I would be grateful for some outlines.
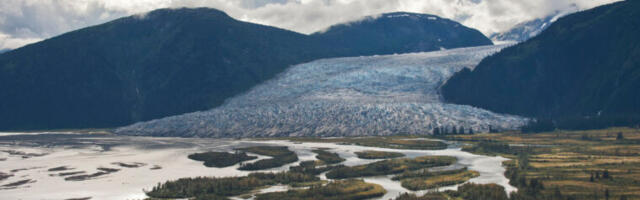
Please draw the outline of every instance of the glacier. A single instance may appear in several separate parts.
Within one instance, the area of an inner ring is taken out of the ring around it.
[[[400,134],[431,134],[434,127],[463,127],[467,130],[473,128],[475,132],[485,132],[491,128],[504,130],[517,129],[529,120],[518,116],[500,114],[466,105],[457,105],[444,102],[439,92],[439,87],[456,72],[466,67],[473,68],[485,57],[495,53],[506,46],[498,45],[446,50],[433,52],[392,55],[323,59],[293,66],[275,78],[255,87],[248,92],[230,99],[222,106],[206,111],[197,112],[139,123],[116,129],[116,134],[146,136],[215,137],[260,137],[315,136],[327,137],[340,136],[376,136]]]

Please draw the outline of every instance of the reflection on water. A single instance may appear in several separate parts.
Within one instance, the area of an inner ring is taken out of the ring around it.
[[[348,166],[367,164],[378,160],[358,159],[354,152],[368,150],[399,152],[410,158],[429,155],[455,156],[459,162],[450,166],[435,168],[430,170],[448,170],[466,167],[479,172],[481,175],[468,181],[476,183],[494,183],[504,186],[508,193],[515,190],[503,175],[505,170],[501,164],[506,158],[476,155],[461,151],[458,145],[453,145],[447,150],[405,150],[324,143],[298,143],[283,141],[264,141],[187,138],[128,137],[104,135],[76,135],[72,134],[56,135],[22,135],[0,136],[0,150],[11,150],[44,155],[26,158],[0,151],[0,160],[6,157],[6,161],[0,161],[0,172],[13,174],[13,176],[1,181],[0,185],[27,179],[36,181],[17,188],[1,191],[5,199],[38,199],[49,198],[58,199],[92,197],[96,199],[141,199],[145,197],[143,190],[148,190],[159,182],[186,177],[205,176],[225,177],[246,175],[251,172],[237,170],[238,165],[222,168],[207,168],[200,162],[187,159],[188,154],[206,151],[231,151],[235,148],[260,145],[285,145],[298,154],[300,161],[287,165],[262,172],[283,171],[303,161],[315,160],[315,154],[311,150],[319,148],[326,148],[346,159],[343,163]],[[47,169],[61,166],[66,166],[74,171],[83,171],[88,174],[96,172],[98,167],[118,168],[120,171],[85,181],[68,181]],[[365,177],[365,181],[382,185],[388,192],[382,199],[388,199],[409,191],[401,187],[399,182],[390,180],[390,176]],[[145,163],[143,167],[129,168],[117,166],[112,163]],[[285,186],[273,186],[258,192],[282,191],[289,188]],[[435,189],[437,190],[456,189],[457,185]],[[162,169],[150,169],[159,165]],[[419,190],[418,194],[428,192]],[[267,159],[266,155],[258,159]],[[326,179],[323,173],[321,179]]]

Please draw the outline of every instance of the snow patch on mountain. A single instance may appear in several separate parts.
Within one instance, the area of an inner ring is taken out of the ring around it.
[[[495,42],[499,43],[502,42],[522,42],[527,40],[536,36],[546,29],[552,24],[560,18],[567,15],[578,11],[578,7],[574,5],[574,6],[567,10],[557,11],[553,14],[543,18],[540,18],[525,22],[520,23],[516,25],[511,29],[505,32],[493,34],[490,38]]]
[[[474,67],[481,59],[502,49],[505,46],[485,46],[424,53],[416,53],[395,55],[324,59],[294,66],[276,78],[254,88],[247,93],[231,99],[224,105],[208,111],[198,112],[140,123],[117,129],[117,134],[136,135],[214,137],[262,137],[285,136],[349,136],[411,134],[430,134],[434,127],[455,127],[473,128],[476,132],[488,130],[490,126],[495,129],[514,129],[524,124],[526,119],[518,116],[504,115],[469,106],[444,103],[439,93],[439,87],[456,72],[466,67]]]

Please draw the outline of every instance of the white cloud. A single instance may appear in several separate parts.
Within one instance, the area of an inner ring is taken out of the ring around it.
[[[20,47],[28,44],[37,42],[42,40],[39,38],[15,38],[5,34],[1,33],[0,34],[0,50],[7,49],[11,49],[15,47]]]
[[[222,10],[237,19],[284,28],[304,33],[310,33],[324,29],[333,24],[356,20],[365,16],[397,11],[404,11],[433,14],[459,21],[465,25],[475,28],[487,34],[504,31],[517,23],[548,15],[558,10],[570,9],[574,5],[580,9],[587,9],[600,5],[617,1],[618,0],[3,0],[0,4],[0,48],[16,48],[26,44],[76,29],[109,21],[116,18],[168,7],[210,7]]]

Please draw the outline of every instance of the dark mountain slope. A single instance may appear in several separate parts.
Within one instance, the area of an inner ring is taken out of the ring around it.
[[[144,16],[134,16],[120,19],[101,25],[75,31],[3,54],[0,58],[0,129],[30,129],[104,127],[122,125],[136,121],[146,120],[208,108],[219,105],[228,97],[238,94],[284,70],[288,66],[327,54],[314,47],[305,35],[270,27],[236,21],[222,12],[210,9],[184,9],[172,10],[166,9],[152,12]]]
[[[312,36],[336,48],[343,49],[347,49],[350,55],[364,55],[387,54],[416,52],[440,50],[442,48],[448,49],[453,48],[475,46],[490,45],[493,43],[488,38],[478,31],[464,26],[457,22],[432,15],[400,12],[386,14],[376,17],[368,17],[362,20],[344,24],[334,25],[324,32],[313,33]]]
[[[108,23],[79,30],[8,52],[0,54],[0,130],[82,128],[114,127],[141,121],[212,108],[220,105],[228,98],[239,94],[285,70],[289,66],[321,58],[375,53],[404,52],[408,50],[394,45],[387,49],[365,52],[365,48],[350,46],[335,47],[331,44],[318,38],[276,28],[234,20],[221,11],[205,8],[193,9],[163,9],[154,11],[142,16],[125,17]],[[476,46],[482,44],[469,42],[456,44],[463,46]],[[392,43],[394,40],[380,41],[375,40],[368,43]],[[414,51],[433,50],[436,46],[422,49],[408,49]],[[392,24],[385,24],[389,30],[398,29]],[[411,27],[403,26],[398,28],[410,32]],[[426,36],[423,40],[433,40]]]
[[[459,72],[442,87],[442,92],[447,101],[462,104],[468,104],[495,111],[541,118],[551,118],[564,123],[560,126],[592,125],[596,126],[627,125],[637,124],[640,116],[640,16],[640,1],[624,1],[573,14],[560,19],[540,35],[520,44],[503,50],[498,54],[485,58],[473,71],[467,70]],[[579,124],[580,120],[587,123]]]

